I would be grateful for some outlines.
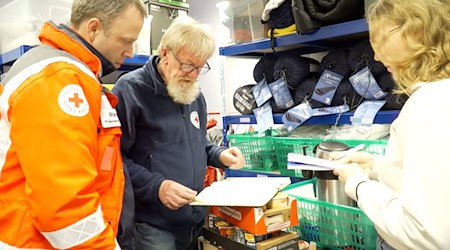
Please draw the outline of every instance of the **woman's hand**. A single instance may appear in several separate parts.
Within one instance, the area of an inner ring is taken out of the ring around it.
[[[343,167],[339,168],[336,168],[333,172],[334,174],[338,176],[339,180],[345,183],[349,178],[350,176],[354,174],[363,172],[367,174],[368,171],[365,171],[359,164],[355,163],[350,163],[352,164],[348,164]]]
[[[333,152],[329,155],[331,160],[335,160],[340,163],[344,164],[348,164],[355,163],[359,164],[362,169],[366,169],[371,170],[373,165],[374,159],[374,155],[371,154],[366,152],[354,152],[339,159],[340,155],[339,152]]]

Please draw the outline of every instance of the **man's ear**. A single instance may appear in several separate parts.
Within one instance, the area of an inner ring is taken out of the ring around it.
[[[90,42],[92,43],[95,39],[99,31],[102,27],[101,26],[101,21],[97,18],[92,18],[87,21],[87,34]]]
[[[162,46],[160,55],[161,61],[165,62],[167,59],[169,51],[166,47],[163,47]]]

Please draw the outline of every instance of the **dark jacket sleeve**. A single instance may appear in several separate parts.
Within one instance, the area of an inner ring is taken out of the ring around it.
[[[206,143],[206,149],[208,157],[208,162],[206,163],[210,166],[218,167],[223,169],[227,167],[221,163],[219,159],[220,153],[221,153],[227,148],[221,147],[212,142],[208,141]]]
[[[122,206],[122,210],[119,225],[119,229],[117,239],[119,244],[123,250],[133,249],[132,243],[132,239],[134,236],[135,211],[135,202],[133,189],[131,181],[127,167],[126,168],[127,163],[124,161],[124,168],[125,184],[123,202]]]
[[[137,90],[135,88],[137,80],[129,77],[130,74],[125,75],[117,81],[112,91],[118,98],[119,101],[116,107],[117,113],[121,123],[122,134],[121,139],[121,150],[123,159],[126,163],[132,183],[134,191],[135,199],[147,202],[155,202],[159,201],[158,193],[161,182],[165,179],[160,173],[153,173],[143,166],[133,161],[131,155],[130,155],[135,143],[136,133],[136,118],[139,114],[140,110],[136,104],[139,103],[135,94]]]

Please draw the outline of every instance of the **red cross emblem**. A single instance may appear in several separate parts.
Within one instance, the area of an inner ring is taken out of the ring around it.
[[[193,124],[195,128],[199,129],[200,127],[199,117],[197,111],[193,111],[190,115],[190,119],[192,124]]]
[[[74,93],[74,96],[70,98],[69,97],[69,102],[73,102],[76,108],[79,108],[80,104],[84,102],[82,98],[81,100],[78,96],[78,93]]]

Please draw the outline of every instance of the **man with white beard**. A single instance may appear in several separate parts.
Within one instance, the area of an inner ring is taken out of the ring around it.
[[[135,243],[135,250],[184,249],[196,249],[197,238],[200,233],[206,213],[206,207],[188,205],[203,188],[206,166],[226,167],[238,169],[244,165],[244,159],[239,149],[234,147],[228,148],[220,147],[206,140],[207,108],[197,80],[198,76],[209,71],[210,67],[207,62],[214,52],[215,43],[208,26],[201,24],[189,17],[180,17],[175,20],[162,37],[157,56],[151,56],[145,66],[121,77],[114,86],[113,91],[119,98],[119,103],[116,107],[122,126],[121,149],[125,164],[129,171],[134,190],[136,204]]]

